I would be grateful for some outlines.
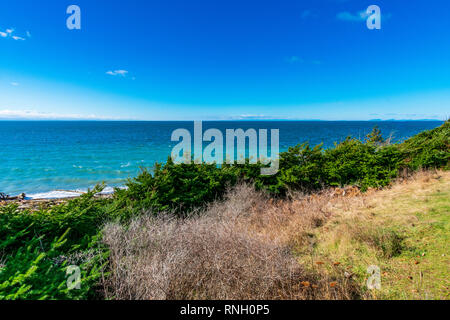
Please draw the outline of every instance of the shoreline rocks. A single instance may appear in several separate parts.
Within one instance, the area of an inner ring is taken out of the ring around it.
[[[4,201],[19,200],[25,200],[26,198],[26,194],[24,193],[22,193],[18,196],[10,197],[10,196],[3,193],[0,193],[0,201]]]
[[[17,204],[19,210],[28,210],[35,211],[43,209],[47,209],[51,207],[63,204],[71,200],[78,198],[79,196],[67,197],[62,198],[42,199],[27,199],[25,192],[19,195],[20,196],[11,197],[0,192],[0,207],[5,206],[12,204]],[[95,197],[102,198],[108,198],[112,196],[112,194],[100,194]],[[80,196],[83,194],[80,192]]]

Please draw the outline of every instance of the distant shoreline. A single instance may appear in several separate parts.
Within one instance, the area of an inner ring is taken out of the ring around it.
[[[431,119],[380,119],[358,120],[335,120],[313,119],[275,119],[277,118],[269,119],[248,118],[244,119],[218,119],[198,120],[205,122],[272,122],[270,121],[277,122],[439,122],[443,123],[447,120]],[[0,118],[0,121],[17,122],[129,122],[159,122],[157,123],[166,122],[192,122],[197,120],[129,120],[123,119],[119,120],[115,119],[109,119],[111,120],[103,119],[99,120],[93,119],[25,119],[13,118],[15,119]]]

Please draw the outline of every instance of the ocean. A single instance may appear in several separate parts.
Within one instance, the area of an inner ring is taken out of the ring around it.
[[[165,162],[170,154],[172,149],[178,142],[171,142],[171,135],[174,130],[180,128],[188,129],[193,136],[193,122],[161,121],[156,122],[88,121],[0,121],[0,191],[13,196],[24,192],[31,198],[45,198],[58,197],[71,194],[61,190],[84,191],[104,181],[109,188],[123,186],[127,179],[136,176],[143,167],[152,168],[155,162]],[[253,121],[203,121],[203,129],[216,128],[222,131],[224,135],[226,129],[280,129],[280,151],[285,151],[290,146],[305,142],[315,145],[323,142],[325,149],[350,136],[361,139],[377,124],[385,137],[392,135],[394,141],[402,141],[422,131],[440,126],[443,122],[429,121]]]

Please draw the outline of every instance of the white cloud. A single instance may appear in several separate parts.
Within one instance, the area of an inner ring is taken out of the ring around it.
[[[34,110],[12,110],[6,109],[4,110],[0,110],[0,119],[7,120],[15,120],[19,119],[30,120],[120,120],[119,118],[107,117],[98,116],[94,114],[89,115],[73,114],[60,114],[48,112],[41,112]]]
[[[337,14],[337,18],[340,20],[347,21],[362,21],[366,20],[368,16],[366,12],[365,11],[361,11],[361,12],[354,14],[353,14],[349,12],[341,12]]]
[[[6,29],[5,32],[0,31],[0,37],[5,38],[11,38],[14,40],[18,41],[22,41],[26,40],[25,38],[20,36],[14,35],[13,34],[15,30],[16,29],[10,28],[8,29]],[[27,30],[27,36],[30,37],[31,37],[31,35]]]
[[[273,116],[259,114],[241,114],[243,115],[233,116],[229,117],[230,120],[272,120],[276,118]]]
[[[349,12],[344,11],[337,14],[337,19],[344,21],[356,22],[368,20],[367,19],[369,16],[366,11],[361,11],[357,13],[353,14]],[[389,12],[388,14],[381,14],[382,19],[388,19],[392,16]]]
[[[114,76],[118,76],[117,75],[125,77],[128,73],[128,71],[126,70],[117,70],[113,71],[107,71],[106,74]]]
[[[13,86],[18,86],[21,85],[17,82],[11,82],[10,84]]]

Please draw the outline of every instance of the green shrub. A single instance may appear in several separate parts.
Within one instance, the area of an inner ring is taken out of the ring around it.
[[[213,164],[176,164],[169,158],[165,165],[156,164],[154,170],[153,174],[144,169],[137,177],[128,181],[126,190],[116,190],[114,204],[120,211],[127,211],[127,215],[138,213],[143,210],[152,209],[156,212],[171,211],[175,211],[179,213],[186,212],[212,201],[224,194],[228,185],[234,185],[238,178],[236,169],[232,167],[226,167],[220,168]]]
[[[113,214],[108,213],[108,200],[95,199],[94,194],[102,189],[99,187],[79,198],[49,209],[36,211],[19,210],[16,204],[0,208],[0,250],[1,254],[0,283],[0,299],[81,299],[92,298],[96,296],[95,287],[101,275],[102,264],[106,257],[107,253],[99,244],[100,235],[99,231],[104,222],[114,218]],[[66,270],[69,262],[75,262],[81,268],[82,289],[68,290],[66,283]]]
[[[358,185],[364,190],[370,187],[380,187],[385,186],[390,183],[391,179],[397,176],[402,158],[397,146],[393,145],[380,147],[372,143],[363,143],[355,139],[348,138],[333,148],[325,151],[325,161],[324,168],[326,179],[326,184],[332,186]]]
[[[121,211],[126,216],[138,214],[144,210],[151,209],[155,212],[168,211],[184,214],[223,196],[227,186],[232,186],[239,181],[247,181],[253,183],[257,189],[265,189],[274,196],[285,196],[288,190],[311,192],[325,187],[334,186],[357,185],[364,191],[369,187],[382,187],[387,185],[397,176],[399,171],[406,163],[414,169],[421,167],[448,167],[449,151],[448,131],[449,123],[447,122],[441,127],[418,135],[402,144],[385,144],[380,131],[376,126],[363,142],[349,137],[332,148],[325,150],[319,145],[312,148],[307,143],[290,148],[285,152],[280,153],[280,164],[278,173],[269,177],[260,175],[261,164],[242,164],[217,166],[213,164],[174,164],[170,158],[165,165],[157,164],[153,174],[145,170],[137,177],[128,181],[126,190],[117,190],[114,203],[115,209]]]
[[[79,289],[68,289],[66,272],[69,262],[67,256],[71,249],[79,249],[74,246],[68,250],[63,248],[67,243],[66,235],[70,230],[69,228],[65,234],[51,242],[48,248],[44,248],[41,237],[35,237],[30,240],[27,245],[18,249],[9,256],[6,263],[0,270],[0,300],[6,299],[11,300],[19,299],[24,300],[65,299],[91,299],[96,298],[96,294],[94,290],[102,274],[102,262],[106,257],[106,253],[96,253],[87,260],[77,264],[80,269],[80,279],[81,281]]]
[[[450,120],[448,120],[441,126],[431,130],[422,132],[407,140],[399,146],[401,151],[404,153],[404,164],[414,171],[420,168],[442,168],[449,169],[450,153]]]

